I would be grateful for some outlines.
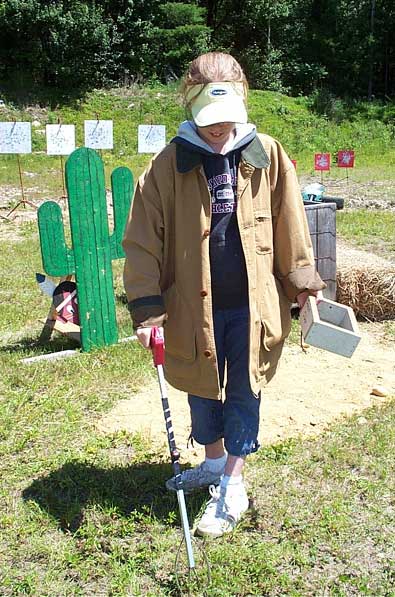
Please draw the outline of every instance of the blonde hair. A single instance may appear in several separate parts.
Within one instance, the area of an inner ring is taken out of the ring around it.
[[[186,97],[191,87],[199,84],[204,85],[215,82],[236,82],[243,83],[244,93],[244,98],[247,99],[248,85],[247,80],[242,68],[235,58],[229,54],[218,52],[212,52],[201,55],[192,61],[186,73],[181,88],[185,103]]]

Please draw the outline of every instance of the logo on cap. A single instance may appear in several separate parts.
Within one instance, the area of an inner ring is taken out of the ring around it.
[[[225,95],[228,93],[226,89],[222,89],[218,88],[219,89],[213,89],[210,91],[210,95],[215,96],[220,96]]]

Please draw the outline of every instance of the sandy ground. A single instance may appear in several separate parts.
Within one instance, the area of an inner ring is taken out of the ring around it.
[[[384,401],[395,395],[395,348],[391,343],[383,341],[381,324],[360,324],[362,339],[353,356],[348,359],[310,346],[305,353],[299,346],[289,344],[285,348],[280,367],[276,376],[262,394],[260,440],[261,444],[270,444],[291,437],[319,434],[334,420],[360,412],[363,424],[363,410],[370,406]],[[97,428],[104,433],[111,433],[121,430],[139,432],[148,437],[156,444],[166,443],[165,431],[158,385],[154,382],[129,400],[122,400],[108,413],[97,421]],[[187,448],[187,438],[189,434],[189,412],[186,395],[169,387],[169,399],[176,439],[184,461],[196,462],[202,458],[202,447]],[[373,388],[378,386],[385,387],[387,396],[378,397],[371,394]]]

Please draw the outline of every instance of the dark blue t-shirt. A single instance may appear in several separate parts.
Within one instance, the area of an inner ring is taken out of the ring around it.
[[[202,160],[211,196],[212,215],[210,241],[210,262],[213,304],[215,309],[234,308],[248,305],[248,287],[246,267],[237,220],[237,173],[241,152],[241,147],[225,155],[217,154],[204,154]]]
[[[236,308],[248,305],[248,281],[245,260],[237,220],[237,173],[242,150],[251,142],[253,135],[249,135],[247,142],[242,146],[225,155],[212,153],[180,136],[175,137],[172,141],[184,146],[194,153],[200,153],[211,197],[212,218],[209,250],[213,307],[217,309]]]

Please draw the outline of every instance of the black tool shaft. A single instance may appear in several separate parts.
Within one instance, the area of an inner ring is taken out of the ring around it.
[[[169,448],[175,480],[181,520],[186,545],[189,567],[190,569],[195,568],[195,563],[192,546],[192,542],[187,514],[184,493],[182,486],[181,475],[181,470],[179,462],[179,453],[176,446],[173,427],[172,425],[170,409],[168,400],[167,391],[162,365],[156,365],[161,395],[162,405],[165,421]]]

